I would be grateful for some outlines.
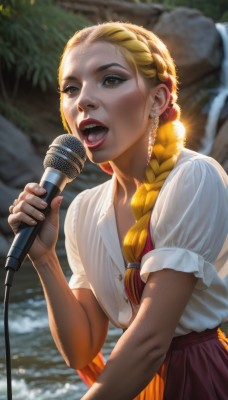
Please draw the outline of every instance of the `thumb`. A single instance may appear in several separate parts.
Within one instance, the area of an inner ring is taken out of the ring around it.
[[[60,196],[56,196],[52,201],[50,206],[51,210],[51,211],[48,217],[50,222],[54,224],[54,222],[58,217],[59,211],[63,198],[63,196],[59,195]]]
[[[56,196],[52,201],[51,204],[51,209],[57,212],[58,214],[58,211],[61,205],[63,198],[63,196],[61,195]]]

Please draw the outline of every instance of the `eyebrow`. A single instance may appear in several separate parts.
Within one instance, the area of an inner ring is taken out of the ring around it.
[[[126,68],[120,64],[118,63],[116,63],[112,62],[114,63],[105,64],[97,68],[96,71],[99,72],[103,71],[112,67],[115,66],[119,67],[127,71],[127,68]],[[62,81],[75,80],[75,77],[73,76],[68,76],[70,77],[66,77],[62,79]]]
[[[106,64],[101,66],[97,68],[97,72],[103,71],[111,67],[116,66],[121,68],[125,70],[127,70],[127,68],[123,67],[121,64],[117,63],[108,63],[110,64]]]

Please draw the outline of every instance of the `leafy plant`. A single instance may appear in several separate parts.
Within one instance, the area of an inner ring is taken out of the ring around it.
[[[16,104],[16,105],[0,100],[0,114],[5,117],[9,120],[15,125],[23,131],[25,132],[29,132],[33,131],[34,125],[32,118],[28,115],[24,115],[26,114],[20,109],[20,105]]]
[[[6,0],[1,2],[0,9],[0,88],[3,99],[12,101],[16,96],[18,87],[21,80],[25,79],[32,83],[33,87],[38,86],[43,90],[46,90],[48,86],[56,84],[57,69],[60,55],[67,40],[75,31],[91,23],[85,17],[68,12],[57,6],[50,0]]]

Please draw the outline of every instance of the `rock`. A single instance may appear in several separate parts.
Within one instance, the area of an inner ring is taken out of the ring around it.
[[[57,0],[56,3],[60,6],[75,13],[81,14],[87,18],[94,23],[98,23],[111,20],[114,21],[119,20],[127,22],[133,22],[137,24],[142,25],[145,27],[151,28],[158,20],[163,11],[167,9],[163,5],[157,4],[148,4],[125,1],[111,0],[84,0],[80,1],[68,0]]]
[[[7,235],[12,233],[7,221],[9,213],[8,209],[10,205],[17,196],[26,183],[36,180],[41,176],[42,166],[42,162],[40,157],[36,153],[27,136],[23,133],[10,122],[0,115],[0,151],[1,155],[0,160],[0,200],[1,208],[0,231]]]
[[[0,232],[4,234],[5,235],[12,235],[12,232],[10,227],[8,224],[9,207],[18,196],[20,190],[8,186],[1,181],[0,182],[0,202],[1,206],[0,215]],[[1,244],[1,240],[0,238],[0,242]]]
[[[200,11],[183,7],[179,7],[171,12],[164,12],[159,19],[159,22],[154,26],[153,30],[165,43],[170,51],[175,62],[178,68],[178,74],[181,85],[185,86],[199,80],[206,75],[212,73],[220,68],[222,57],[221,39],[213,21],[209,18],[205,17]]]
[[[21,188],[28,182],[36,180],[40,177],[43,170],[41,158],[36,153],[27,136],[11,123],[0,115],[0,150],[1,154],[0,161],[0,176],[3,183],[9,187],[17,188]]]
[[[0,233],[0,259],[6,256],[9,250],[10,246],[10,242],[8,241],[7,240],[4,235]]]
[[[226,121],[219,130],[218,134],[216,136],[213,147],[211,152],[211,156],[217,160],[223,167],[228,174],[228,118]]]

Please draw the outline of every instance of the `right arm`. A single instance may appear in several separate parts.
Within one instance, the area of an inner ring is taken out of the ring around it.
[[[50,328],[53,338],[58,349],[68,366],[74,369],[80,369],[86,366],[95,356],[100,350],[103,344],[107,334],[108,324],[108,320],[90,289],[77,289],[71,290],[68,285],[56,255],[51,254],[33,264],[38,273],[44,292],[47,304]]]
[[[70,289],[60,266],[55,250],[58,235],[59,223],[59,209],[61,201],[61,196],[57,196],[51,203],[51,211],[42,224],[42,228],[36,238],[29,252],[29,256],[39,276],[43,288],[48,310],[50,329],[54,340],[58,349],[69,366],[75,369],[80,369],[86,366],[95,356],[101,348],[107,335],[108,325],[108,319],[99,305],[95,297],[90,289]],[[19,225],[23,222],[33,226],[36,220],[43,220],[42,211],[45,207],[40,196],[44,193],[44,189],[37,184],[28,184],[18,198],[18,202],[9,218],[9,223],[15,233],[17,232]]]

